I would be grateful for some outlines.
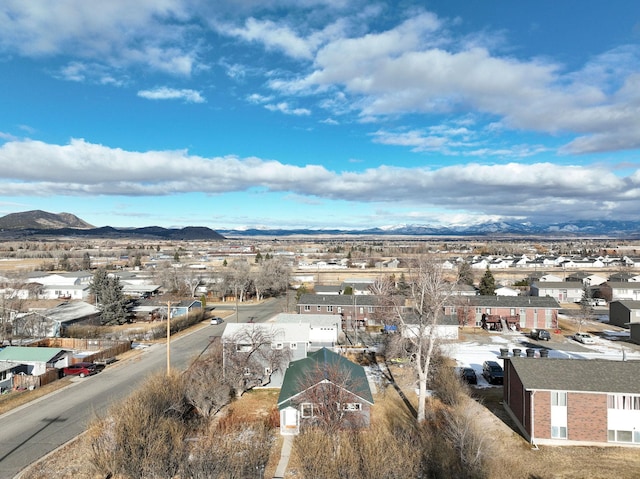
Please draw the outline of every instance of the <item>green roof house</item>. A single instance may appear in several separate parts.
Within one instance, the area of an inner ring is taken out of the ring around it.
[[[285,374],[277,404],[280,412],[281,435],[294,435],[299,433],[301,425],[316,425],[331,429],[337,429],[355,427],[368,427],[370,422],[370,408],[374,403],[370,386],[363,367],[326,348],[310,353],[306,358],[291,362]]]
[[[0,364],[19,364],[24,366],[24,373],[29,375],[38,376],[45,373],[48,368],[61,368],[65,367],[69,364],[71,352],[60,348],[34,347],[8,346],[0,351]]]

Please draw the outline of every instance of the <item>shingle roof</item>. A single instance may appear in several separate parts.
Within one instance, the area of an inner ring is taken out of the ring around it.
[[[376,296],[372,295],[346,295],[314,294],[302,294],[298,302],[299,305],[310,305],[315,306],[320,305],[327,306],[325,305],[336,306],[353,306],[355,301],[356,306],[372,306],[376,305]]]
[[[628,300],[620,300],[616,301],[613,301],[612,304],[614,303],[618,303],[630,310],[636,310],[640,309],[640,301]]]
[[[546,296],[545,297],[529,296],[491,296],[485,295],[481,296],[456,297],[456,304],[461,305],[466,302],[467,304],[480,307],[506,307],[523,308],[527,307],[540,308],[552,308],[559,309],[560,306],[554,298]]]
[[[551,390],[640,394],[640,361],[618,361],[599,359],[574,359],[513,357],[509,359],[522,382],[526,390]]]
[[[286,371],[277,404],[280,409],[287,407],[290,403],[291,399],[302,392],[301,388],[304,383],[304,377],[319,368],[324,369],[336,367],[349,373],[350,381],[353,386],[352,393],[369,403],[373,405],[373,398],[366,375],[363,367],[326,348],[323,348],[315,352],[309,353],[307,357],[296,361],[291,362]]]

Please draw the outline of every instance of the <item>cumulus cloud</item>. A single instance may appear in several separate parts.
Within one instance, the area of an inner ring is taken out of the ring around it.
[[[4,173],[0,184],[6,196],[88,195],[156,196],[170,194],[199,192],[209,194],[247,191],[255,188],[313,199],[338,200],[403,207],[426,211],[433,208],[458,214],[544,219],[605,218],[609,215],[629,219],[640,220],[640,173],[634,170],[626,176],[618,176],[602,166],[564,166],[548,163],[524,164],[515,162],[499,165],[464,164],[433,168],[405,168],[382,166],[361,171],[331,171],[320,165],[297,166],[254,157],[242,158],[232,156],[208,158],[190,154],[186,151],[156,151],[136,152],[90,143],[81,139],[75,139],[65,145],[55,145],[33,140],[9,141],[0,147],[0,167]]]
[[[206,101],[200,92],[190,89],[176,89],[165,87],[158,87],[158,88],[147,90],[142,90],[138,92],[138,96],[152,100],[167,100],[180,99],[190,103],[203,103]]]
[[[67,0],[57,3],[54,9],[48,0],[34,0],[27,2],[19,0],[5,0],[0,6],[0,49],[31,57],[69,55],[101,62],[117,68],[129,65],[145,65],[161,71],[179,75],[190,75],[197,61],[197,51],[189,41],[190,27],[184,23],[190,16],[188,3],[180,0],[111,0],[107,2],[89,2],[82,0]]]

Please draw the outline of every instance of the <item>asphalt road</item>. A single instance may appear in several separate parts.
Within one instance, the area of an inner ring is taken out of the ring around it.
[[[0,479],[11,479],[26,467],[85,431],[90,420],[97,415],[104,414],[112,403],[127,396],[150,375],[167,368],[167,344],[155,344],[131,359],[110,365],[97,375],[86,378],[74,378],[70,386],[12,411],[0,417]],[[209,346],[212,337],[221,336],[225,324],[208,326],[200,327],[171,341],[170,356],[172,368],[183,370]],[[267,301],[255,306],[240,306],[237,317],[239,322],[262,322],[284,309],[284,299]],[[236,322],[235,307],[234,314],[227,317],[226,322]]]

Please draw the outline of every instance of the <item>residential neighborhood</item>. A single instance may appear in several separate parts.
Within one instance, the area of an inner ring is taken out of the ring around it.
[[[4,281],[3,346],[0,355],[0,386],[7,396],[44,389],[59,381],[100,381],[128,363],[119,359],[157,345],[181,330],[207,331],[210,348],[220,347],[219,369],[230,387],[232,404],[259,391],[274,391],[273,404],[278,412],[277,433],[293,442],[312,426],[345,429],[369,429],[383,391],[390,387],[407,388],[403,395],[417,399],[419,387],[411,365],[412,354],[402,357],[393,345],[429,338],[448,359],[453,371],[473,370],[474,382],[468,386],[469,397],[489,401],[482,414],[496,418],[533,447],[587,445],[630,447],[639,445],[634,403],[640,396],[632,387],[640,368],[640,308],[632,293],[638,277],[628,259],[615,265],[611,255],[599,257],[604,266],[584,267],[564,254],[556,265],[546,253],[542,269],[537,254],[468,256],[453,252],[434,254],[434,266],[444,273],[442,305],[432,323],[427,309],[421,311],[411,294],[412,258],[396,254],[392,262],[353,262],[339,268],[330,260],[327,267],[312,259],[319,253],[285,254],[288,245],[278,245],[277,253],[259,244],[225,253],[217,245],[215,258],[202,254],[203,244],[183,245],[180,259],[155,251],[133,268],[130,257],[104,271],[100,257],[90,258],[96,265],[85,271],[34,271],[15,282],[8,272]],[[123,300],[123,315],[116,321],[105,321],[106,296],[95,288],[99,277],[117,286]],[[283,308],[258,321],[246,310],[278,299]],[[281,283],[278,276],[260,276],[270,261],[287,267],[289,283]],[[500,382],[485,374],[485,363],[494,360],[505,373]],[[70,338],[78,332],[94,333],[105,327],[103,338]],[[471,267],[471,281],[460,282],[463,265]],[[586,345],[575,339],[581,331],[595,339]],[[325,408],[328,395],[339,407]],[[496,280],[487,292],[486,276]],[[312,275],[305,274],[312,262],[316,266]]]

